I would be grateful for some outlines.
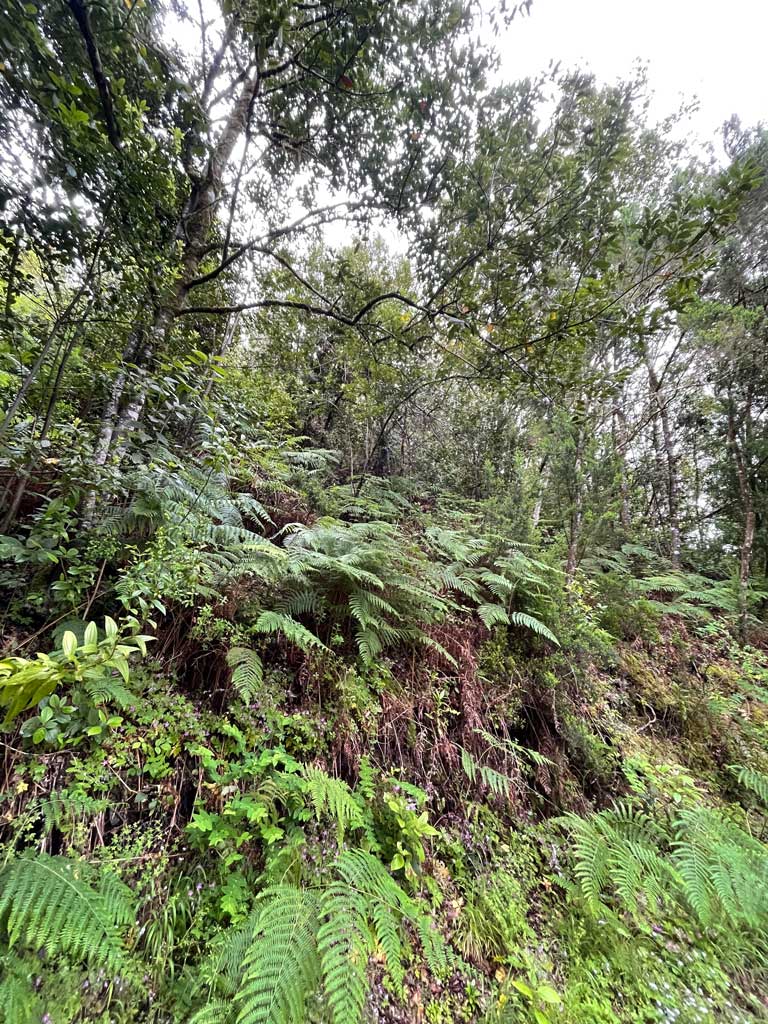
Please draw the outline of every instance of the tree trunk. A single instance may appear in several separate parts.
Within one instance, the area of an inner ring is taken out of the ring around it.
[[[260,83],[259,73],[254,73],[244,83],[211,156],[201,181],[193,186],[176,228],[176,237],[184,240],[180,272],[170,293],[157,309],[135,361],[139,369],[139,379],[132,395],[124,401],[127,376],[122,370],[118,373],[104,420],[97,451],[100,464],[105,464],[113,445],[118,455],[123,451],[130,432],[141,418],[146,400],[149,374],[154,359],[170,332],[176,316],[185,305],[191,284],[198,275],[223,187],[223,177],[238,140],[245,133]]]
[[[538,529],[541,517],[544,496],[546,485],[546,473],[548,465],[548,456],[545,456],[539,464],[539,469],[535,503],[532,512],[532,526],[534,530]]]
[[[669,520],[670,556],[674,568],[679,569],[681,564],[680,488],[679,472],[667,402],[662,398],[661,385],[649,356],[646,361],[649,383],[652,400],[656,407],[660,424],[663,444],[664,476]]]
[[[572,509],[570,519],[567,554],[565,567],[566,583],[570,584],[573,580],[578,561],[578,555],[584,516],[584,495],[583,462],[585,438],[584,430],[579,426],[576,442],[576,447],[574,461],[574,487]]]
[[[627,434],[626,418],[623,406],[624,396],[623,390],[612,410],[612,428],[614,451],[619,477],[619,491],[620,499],[619,516],[621,527],[627,535],[631,528],[631,522],[628,478],[626,460]]]
[[[727,438],[734,460],[744,520],[739,565],[738,613],[739,617],[739,634],[743,643],[747,640],[748,595],[756,524],[754,496],[747,461],[748,457],[739,446],[738,431],[733,401],[729,398],[728,414]],[[743,418],[748,436],[750,431],[752,410],[752,391],[749,387]]]

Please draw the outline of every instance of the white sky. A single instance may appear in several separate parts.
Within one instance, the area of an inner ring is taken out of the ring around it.
[[[529,17],[516,16],[505,37],[497,42],[502,56],[502,79],[511,81],[544,71],[552,60],[562,62],[563,69],[589,66],[601,81],[608,83],[630,76],[637,58],[648,64],[648,83],[654,95],[649,117],[654,122],[677,110],[682,100],[700,99],[699,111],[688,122],[688,131],[702,142],[716,141],[723,122],[736,112],[746,127],[768,119],[768,0],[533,0]]]

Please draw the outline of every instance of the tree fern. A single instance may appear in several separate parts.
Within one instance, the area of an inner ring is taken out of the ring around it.
[[[127,964],[123,939],[128,927],[135,921],[136,910],[132,892],[109,871],[98,872],[84,862],[38,854],[21,856],[11,861],[0,874],[0,923],[10,946],[21,944],[33,950],[44,948],[49,955],[61,953],[76,961],[86,961],[125,969]]]

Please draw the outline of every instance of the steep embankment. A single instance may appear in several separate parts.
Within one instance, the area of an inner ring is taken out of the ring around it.
[[[467,524],[435,509],[395,522],[310,521],[273,541],[250,539],[237,557],[209,547],[210,575],[196,577],[197,596],[166,608],[149,649],[127,619],[119,630],[62,624],[53,656],[0,662],[12,728],[4,748],[4,857],[0,917],[7,942],[0,1002],[4,1021],[291,1021],[308,1020],[596,1022],[758,1020],[765,1008],[766,845],[768,660],[758,648],[740,646],[708,608],[717,591],[682,575],[652,575],[647,552],[616,554],[612,568],[566,584],[555,562],[482,533],[479,519]]]

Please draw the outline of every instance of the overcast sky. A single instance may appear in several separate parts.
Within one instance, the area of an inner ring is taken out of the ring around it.
[[[629,75],[638,57],[648,63],[648,82],[654,93],[651,115],[655,121],[678,109],[681,99],[699,98],[700,108],[687,127],[701,141],[715,141],[722,123],[736,112],[746,126],[768,120],[768,0],[533,0],[529,16],[515,18],[505,38],[498,43],[503,62],[502,77],[509,82],[545,70],[551,60],[561,61],[564,68],[590,66],[599,78],[608,83]]]

